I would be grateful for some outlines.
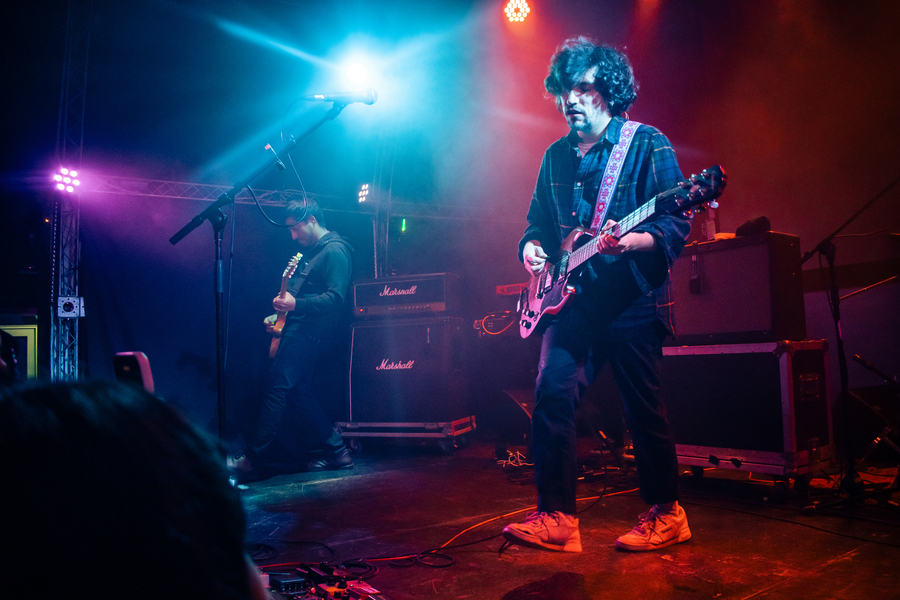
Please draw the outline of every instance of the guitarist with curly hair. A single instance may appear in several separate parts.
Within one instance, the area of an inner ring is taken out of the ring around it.
[[[635,100],[637,87],[628,57],[616,50],[581,37],[566,40],[553,56],[544,89],[553,96],[571,131],[546,149],[527,217],[527,227],[519,245],[519,258],[532,277],[529,287],[537,286],[541,276],[562,267],[552,262],[570,243],[589,239],[590,251],[579,273],[566,279],[560,300],[536,326],[529,320],[538,310],[532,304],[523,311],[523,328],[536,328],[543,335],[533,419],[533,448],[539,508],[522,523],[508,524],[503,533],[509,542],[560,551],[581,552],[581,542],[576,513],[576,485],[577,467],[575,410],[583,391],[603,365],[609,363],[623,400],[626,422],[632,436],[641,498],[651,506],[634,529],[615,540],[618,547],[628,550],[651,550],[687,540],[691,535],[683,508],[678,505],[678,468],[675,446],[658,389],[663,339],[668,329],[657,298],[670,266],[682,250],[692,223],[683,214],[658,214],[647,219],[623,234],[615,225],[649,204],[652,198],[681,182],[682,174],[670,141],[656,128],[629,121],[625,112]]]

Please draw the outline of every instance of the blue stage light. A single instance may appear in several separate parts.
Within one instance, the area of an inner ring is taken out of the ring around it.
[[[359,63],[355,63],[348,66],[346,70],[346,76],[349,83],[360,86],[368,82],[368,71],[366,67]]]

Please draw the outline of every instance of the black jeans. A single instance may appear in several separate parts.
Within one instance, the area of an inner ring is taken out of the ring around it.
[[[316,398],[313,389],[313,378],[321,358],[333,346],[333,342],[309,336],[300,331],[296,331],[282,337],[278,352],[271,365],[268,376],[266,394],[263,400],[255,432],[248,444],[248,455],[263,462],[277,465],[303,462],[309,450],[320,447],[336,436],[333,424]]]
[[[614,339],[576,307],[568,307],[556,322],[550,325],[544,334],[536,386],[536,403],[533,414],[533,446],[539,512],[561,511],[568,514],[576,513],[577,449],[575,410],[585,389],[605,363],[609,363],[623,402],[625,419],[632,436],[641,498],[649,504],[660,504],[678,500],[678,468],[675,444],[660,395],[659,373],[662,357],[663,331],[653,322],[634,335],[624,340]]]

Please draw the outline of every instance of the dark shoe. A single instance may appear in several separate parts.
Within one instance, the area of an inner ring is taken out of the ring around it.
[[[271,477],[272,473],[262,465],[253,465],[248,457],[244,453],[239,455],[227,457],[226,465],[229,473],[236,483],[241,484],[258,481]]]
[[[228,456],[226,460],[226,465],[229,471],[246,473],[253,469],[248,457],[244,453],[232,456]]]
[[[353,464],[350,452],[348,448],[345,446],[338,450],[331,452],[327,451],[323,454],[314,458],[307,462],[305,471],[342,470],[353,469]]]

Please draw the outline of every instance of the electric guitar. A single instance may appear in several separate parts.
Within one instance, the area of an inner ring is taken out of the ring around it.
[[[544,315],[558,314],[575,290],[575,286],[569,283],[569,279],[580,272],[580,266],[600,251],[597,244],[586,241],[597,234],[594,230],[578,227],[563,240],[557,262],[547,261],[543,270],[528,281],[520,293],[518,304],[520,335],[525,338],[535,331]],[[642,223],[659,214],[686,214],[717,207],[715,200],[720,196],[726,185],[726,176],[720,165],[715,165],[659,194],[607,230],[600,231],[620,238]]]
[[[287,311],[284,312],[278,311],[275,322],[273,326],[273,338],[270,346],[269,357],[274,359],[280,344],[280,340],[286,319]],[[298,252],[295,256],[291,258],[283,273],[280,290],[278,297],[282,299],[286,297],[288,283],[294,273],[299,262],[303,255]]]

